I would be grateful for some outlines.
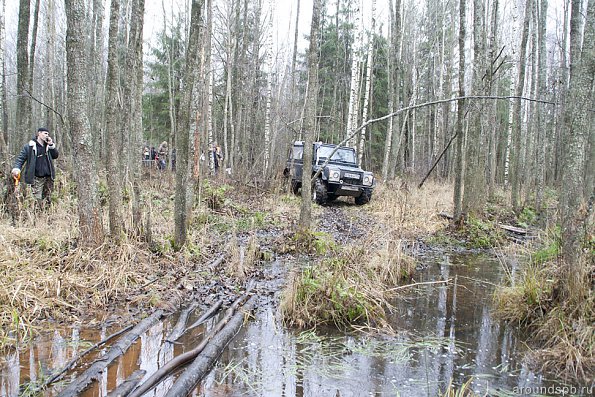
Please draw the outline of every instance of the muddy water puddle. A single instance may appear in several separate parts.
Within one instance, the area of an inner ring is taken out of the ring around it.
[[[497,321],[491,312],[493,286],[501,282],[503,271],[496,260],[485,254],[428,254],[422,260],[425,268],[416,275],[418,286],[403,290],[389,317],[397,336],[380,338],[343,334],[328,330],[304,331],[288,330],[281,325],[275,307],[263,300],[252,321],[246,324],[225,350],[214,368],[193,394],[199,396],[422,396],[436,396],[451,382],[458,386],[472,379],[471,387],[478,393],[499,396],[513,395],[518,388],[543,386],[553,384],[529,370],[522,361],[523,343],[509,327]],[[112,329],[95,330],[70,329],[47,334],[28,350],[17,354],[9,354],[0,359],[0,396],[13,396],[25,394],[37,384],[43,383],[50,373],[64,367],[75,355],[116,330]],[[112,364],[102,378],[82,396],[105,396],[139,368],[147,371],[145,379],[174,357],[190,349],[200,342],[201,335],[213,325],[216,319],[187,333],[174,344],[163,342],[177,320],[173,317],[157,324],[141,337],[124,356]],[[164,396],[174,381],[174,377],[169,377],[146,396]],[[283,272],[283,264],[277,262],[265,271],[273,276]],[[41,395],[54,397],[62,386],[58,385]],[[84,358],[87,366],[102,353]],[[190,324],[199,316],[198,312],[189,319]]]

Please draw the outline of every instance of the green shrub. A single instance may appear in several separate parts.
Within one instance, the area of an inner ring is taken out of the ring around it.
[[[466,223],[464,232],[466,233],[468,239],[467,244],[469,248],[489,248],[496,247],[504,241],[504,234],[494,222],[486,222],[476,218],[470,217],[467,223]]]

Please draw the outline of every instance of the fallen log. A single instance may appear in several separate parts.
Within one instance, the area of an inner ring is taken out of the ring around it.
[[[231,319],[236,310],[247,298],[249,294],[244,294],[234,301],[232,305],[227,310],[224,316],[204,338],[199,345],[185,353],[179,355],[167,363],[158,370],[128,396],[129,397],[140,397],[157,385],[164,378],[179,367],[186,364],[192,360],[203,351],[213,337],[224,328],[225,324]]]
[[[200,316],[200,318],[195,321],[192,325],[188,327],[186,331],[190,330],[200,325],[216,314],[222,306],[223,300],[220,299],[214,304],[204,313]]]
[[[61,379],[65,372],[72,368],[77,361],[92,351],[99,347],[103,345],[112,339],[124,333],[131,329],[134,325],[130,325],[112,334],[100,341],[95,344],[83,352],[77,355],[67,363],[65,367],[50,377],[40,386],[36,390],[37,392],[43,390],[49,386],[53,383]]]
[[[527,229],[515,227],[510,225],[500,224],[499,223],[499,227],[507,231],[514,233],[523,235],[527,235],[528,234],[528,230]]]
[[[86,389],[91,382],[98,379],[106,369],[109,364],[126,352],[135,340],[139,338],[141,334],[145,332],[161,319],[163,315],[163,310],[156,310],[153,314],[140,322],[126,334],[101,357],[96,360],[92,365],[65,388],[57,397],[74,397],[79,395],[82,391]]]
[[[245,314],[251,312],[256,303],[256,297],[252,297],[243,307],[240,311],[236,312],[230,319],[225,328],[218,332],[200,354],[176,381],[167,393],[165,397],[173,397],[186,396],[190,395],[200,382],[208,373],[219,357],[222,353],[224,349],[237,333],[240,329],[244,321]]]
[[[208,266],[208,268],[212,270],[213,269],[220,265],[224,260],[225,258],[225,254],[223,254],[221,255],[211,263]]]
[[[199,304],[195,301],[185,309],[181,312],[176,324],[170,333],[165,339],[165,342],[173,343],[180,337],[184,334],[185,330],[185,326],[189,316],[191,312],[195,310],[198,305]]]
[[[146,372],[145,370],[141,370],[139,369],[132,373],[133,374],[129,377],[111,392],[106,397],[123,397],[128,395],[136,386],[142,379],[145,376]]]
[[[446,284],[453,280],[451,279],[434,281],[428,282],[420,282],[399,286],[386,290],[390,292],[391,292],[407,288],[415,287],[418,286],[423,285]]]

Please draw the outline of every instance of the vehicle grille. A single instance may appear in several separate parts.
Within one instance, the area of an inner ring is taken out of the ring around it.
[[[361,185],[363,176],[362,173],[356,172],[349,172],[346,174],[355,174],[359,175],[359,178],[357,178],[347,177],[344,172],[343,174],[343,178],[342,179],[345,184]]]

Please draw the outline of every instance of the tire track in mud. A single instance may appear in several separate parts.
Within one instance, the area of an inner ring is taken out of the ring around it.
[[[372,218],[367,210],[361,207],[351,208],[350,204],[338,202],[332,205],[323,207],[323,211],[318,220],[318,227],[321,231],[332,235],[336,242],[342,245],[350,243],[363,237],[369,233],[373,228]]]

